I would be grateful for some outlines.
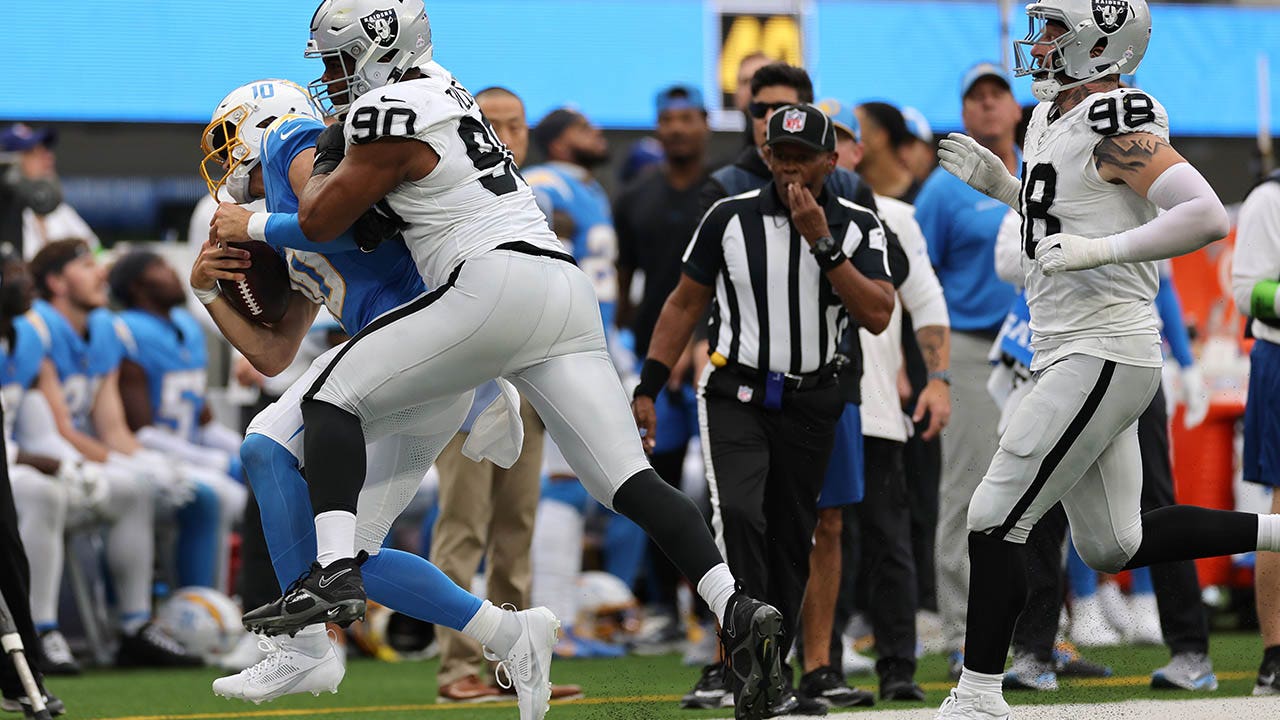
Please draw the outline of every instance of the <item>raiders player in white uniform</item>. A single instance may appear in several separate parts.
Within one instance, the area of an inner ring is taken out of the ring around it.
[[[759,718],[780,697],[783,683],[777,649],[782,619],[776,609],[740,594],[695,504],[661,479],[648,464],[629,412],[629,404],[608,355],[594,288],[547,227],[528,186],[467,91],[431,60],[430,29],[421,0],[324,0],[313,18],[308,54],[323,59],[326,73],[312,85],[320,101],[346,119],[317,138],[314,175],[299,199],[298,219],[305,235],[314,242],[329,242],[373,204],[396,221],[431,293],[378,319],[344,346],[306,394],[302,406],[307,432],[303,447],[316,523],[319,566],[292,594],[251,614],[286,632],[334,617],[349,619],[364,611],[364,591],[353,547],[354,509],[366,471],[362,424],[432,399],[465,391],[496,377],[506,377],[527,395],[577,475],[597,499],[641,525],[693,582],[721,621],[737,687],[738,717]],[[546,707],[546,688],[520,696],[522,718],[540,718]],[[551,616],[545,620],[552,638],[557,624]]]
[[[1228,233],[1226,210],[1202,176],[1168,144],[1168,116],[1159,104],[1141,91],[1118,88],[1118,74],[1134,72],[1145,51],[1151,28],[1146,0],[1047,0],[1026,6],[1032,24],[1027,38],[1016,43],[1019,75],[1034,75],[1033,90],[1039,100],[1025,139],[1023,181],[1013,178],[995,156],[964,135],[952,134],[940,144],[941,166],[977,189],[1018,209],[1023,217],[1022,265],[1031,317],[1036,385],[1012,412],[995,457],[971,501],[969,515],[970,599],[963,674],[937,715],[945,720],[1006,719],[1011,714],[1000,693],[1005,659],[1026,592],[1024,544],[1033,525],[1059,500],[1069,516],[1073,540],[1082,557],[1094,568],[1108,573],[1162,562],[1280,548],[1280,517],[1174,506],[1143,514],[1139,507],[1142,476],[1136,422],[1160,383],[1160,338],[1153,302],[1158,283],[1154,261],[1191,252]]]

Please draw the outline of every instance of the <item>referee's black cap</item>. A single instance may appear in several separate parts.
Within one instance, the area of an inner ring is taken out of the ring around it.
[[[835,128],[828,116],[815,106],[808,104],[797,104],[778,108],[769,120],[766,145],[771,146],[781,143],[791,142],[800,144],[822,152],[834,152],[836,148]]]

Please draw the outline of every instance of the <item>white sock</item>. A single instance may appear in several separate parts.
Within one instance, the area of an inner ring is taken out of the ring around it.
[[[708,571],[697,583],[697,592],[708,604],[718,621],[723,625],[724,617],[729,599],[735,591],[735,581],[726,563],[722,562]]]
[[[323,568],[340,559],[354,557],[354,542],[356,519],[355,514],[345,511],[327,511],[314,516],[316,533],[317,551],[317,560]]]
[[[1002,694],[1003,673],[993,674],[978,673],[965,666],[962,672],[957,689],[966,695],[977,695]]]
[[[1280,552],[1280,514],[1258,514],[1258,533],[1257,550],[1264,551]]]
[[[521,627],[513,612],[498,608],[486,599],[475,615],[460,632],[474,639],[501,657],[506,657],[520,637]]]
[[[296,634],[291,640],[291,644],[297,649],[309,655],[316,656],[322,655],[327,649],[330,642],[326,625],[322,624],[313,624],[305,627]]]

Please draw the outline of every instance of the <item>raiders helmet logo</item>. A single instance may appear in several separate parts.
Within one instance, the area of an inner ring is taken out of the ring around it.
[[[1130,9],[1128,0],[1092,0],[1092,8],[1093,18],[1099,30],[1106,34],[1114,33],[1122,27],[1128,18]]]
[[[782,125],[782,129],[787,132],[794,133],[803,132],[806,122],[807,115],[801,110],[797,109],[790,109],[785,113]]]
[[[366,33],[372,41],[383,47],[390,47],[395,43],[398,33],[398,19],[394,9],[389,8],[376,11],[362,18],[361,23]]]

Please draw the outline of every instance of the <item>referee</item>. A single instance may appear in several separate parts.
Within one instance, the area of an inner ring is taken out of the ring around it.
[[[712,500],[714,529],[731,569],[745,588],[779,608],[785,620],[781,657],[789,651],[807,579],[818,497],[844,402],[836,382],[836,343],[850,318],[876,334],[886,327],[895,302],[885,254],[885,232],[872,212],[823,190],[826,178],[836,169],[835,131],[828,117],[810,104],[780,107],[769,121],[765,153],[773,180],[762,188],[721,200],[707,212],[685,252],[681,279],[661,311],[632,405],[647,448],[652,449],[657,427],[653,401],[714,294],[710,331],[711,365],[701,380],[699,413]]]

